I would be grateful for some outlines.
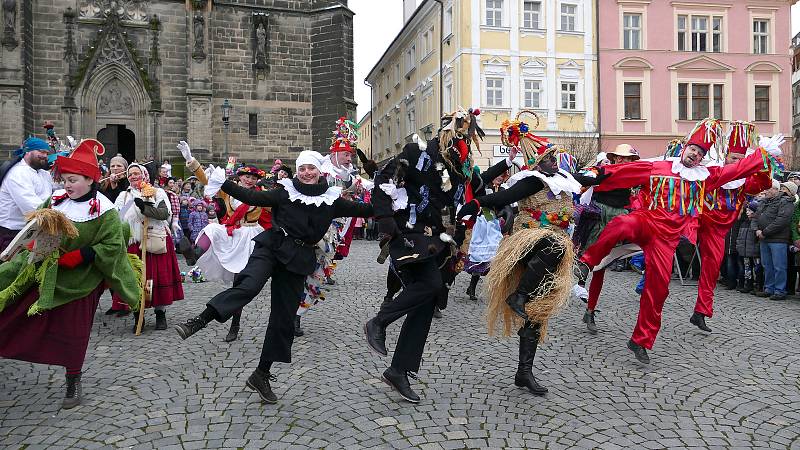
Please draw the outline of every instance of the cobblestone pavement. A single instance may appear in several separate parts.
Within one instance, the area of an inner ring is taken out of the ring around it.
[[[588,448],[751,447],[800,449],[800,365],[798,329],[800,300],[775,302],[720,289],[717,293],[717,314],[709,321],[713,334],[704,334],[688,323],[696,289],[674,283],[664,313],[664,327],[651,354],[651,366],[640,366],[625,347],[636,318],[637,298],[632,289],[637,279],[634,273],[609,273],[597,318],[601,333],[589,336],[581,320],[583,305],[575,301],[551,324],[549,341],[541,347],[535,362],[538,380],[551,389],[545,398],[534,397],[512,385],[517,353],[517,340],[487,336],[482,320],[486,301],[470,302],[464,294],[468,277],[460,275],[443,319],[434,321],[416,389],[424,398],[418,406],[403,402],[378,378],[388,362],[368,351],[360,327],[375,311],[383,295],[385,266],[375,264],[376,244],[355,242],[351,256],[341,263],[327,298],[302,321],[307,335],[296,340],[292,365],[276,364],[278,405],[265,405],[243,384],[257,362],[268,313],[267,290],[245,310],[243,337],[230,345],[222,341],[228,326],[216,324],[184,342],[172,330],[156,332],[151,311],[144,336],[136,338],[130,332],[131,320],[102,316],[110,301],[106,296],[98,309],[84,371],[84,404],[70,411],[59,411],[64,381],[63,369],[7,360],[0,361],[0,434],[3,448],[109,447],[162,448],[463,448],[467,447]],[[172,306],[167,315],[171,324],[197,313],[221,284],[185,284],[188,299]],[[392,349],[400,327],[392,325],[387,346]]]

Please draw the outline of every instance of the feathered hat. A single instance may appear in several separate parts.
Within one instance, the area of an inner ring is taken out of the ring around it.
[[[728,129],[727,144],[724,153],[725,156],[731,153],[745,155],[749,148],[756,148],[758,145],[758,135],[754,124],[746,121],[733,121]]]
[[[671,158],[675,157],[676,158],[680,156],[682,152],[683,146],[683,142],[679,139],[673,139],[667,144],[667,148],[663,158]]]
[[[720,141],[723,136],[724,131],[719,119],[707,118],[698,122],[686,137],[686,142],[685,146],[692,145],[696,145],[702,149],[706,155]],[[712,158],[718,159],[721,155],[718,150]]]
[[[105,154],[105,150],[102,143],[94,139],[85,139],[80,142],[70,155],[66,156],[60,156],[56,159],[54,167],[57,174],[71,173],[83,175],[92,179],[96,182],[101,178],[101,172],[98,166],[97,156]]]
[[[255,176],[259,179],[265,177],[265,171],[259,169],[255,166],[251,165],[245,165],[240,167],[239,167],[236,173],[237,176],[242,175],[251,175]]]
[[[354,152],[357,145],[358,137],[357,131],[358,125],[344,117],[340,117],[336,122],[336,129],[332,132],[333,136],[331,145],[329,149],[331,153],[338,152]]]
[[[500,131],[501,141],[506,147],[516,147],[522,150],[525,160],[526,165],[531,169],[540,163],[546,156],[554,154],[557,150],[553,143],[550,143],[547,138],[536,136],[530,130],[530,125],[526,122],[520,120],[521,114],[530,114],[535,118],[536,122],[534,128],[539,126],[539,117],[535,112],[528,110],[521,110],[513,121],[505,120],[501,125]]]

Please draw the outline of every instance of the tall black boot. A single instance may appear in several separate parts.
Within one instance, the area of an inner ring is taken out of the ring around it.
[[[535,395],[542,396],[548,392],[548,389],[540,385],[535,379],[532,372],[533,363],[538,345],[540,334],[540,328],[539,324],[531,324],[528,322],[517,332],[520,337],[519,358],[518,369],[515,376],[514,383],[517,386],[526,388]]]
[[[223,340],[226,342],[232,342],[238,339],[238,333],[240,329],[241,311],[238,311],[233,314],[231,321],[231,325],[229,331]]]
[[[166,318],[165,311],[161,310],[156,310],[155,312],[156,318],[156,322],[155,329],[158,330],[166,330],[167,328],[167,322]]]
[[[474,273],[471,277],[469,286],[466,292],[469,297],[469,299],[473,301],[477,301],[478,299],[476,295],[476,291],[477,285],[480,279],[480,275]]]
[[[70,409],[78,406],[81,402],[82,391],[81,378],[81,372],[76,374],[66,374],[66,392],[65,397],[62,402],[62,409]]]
[[[302,329],[300,325],[301,316],[299,315],[295,315],[294,324],[294,336],[296,337],[300,337],[304,335],[304,331]]]
[[[506,302],[514,313],[527,320],[527,314],[525,310],[525,303],[530,300],[530,296],[540,285],[546,276],[550,273],[547,264],[541,260],[538,256],[535,255],[528,261],[526,269],[521,278],[516,291],[507,298]]]

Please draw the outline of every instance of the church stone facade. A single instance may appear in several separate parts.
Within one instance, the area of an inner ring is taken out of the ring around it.
[[[345,0],[0,0],[0,150],[4,153],[18,147],[27,135],[43,136],[43,121],[52,120],[60,137],[97,138],[107,145],[107,158],[119,152],[129,160],[180,159],[176,144],[187,137],[200,161],[223,162],[230,155],[247,162],[264,165],[276,158],[291,160],[303,149],[327,151],[335,120],[342,115],[354,120],[352,15]],[[222,104],[227,99],[231,105],[229,125],[224,127]]]

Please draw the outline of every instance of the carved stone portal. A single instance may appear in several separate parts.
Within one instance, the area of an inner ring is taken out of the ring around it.
[[[148,18],[147,12],[149,4],[149,0],[90,0],[81,2],[80,13],[80,17],[90,19],[103,19],[109,13],[113,11],[123,20],[138,22],[147,22]]]
[[[99,95],[96,110],[98,115],[133,115],[133,101],[126,87],[117,79],[114,79],[106,84]]]

